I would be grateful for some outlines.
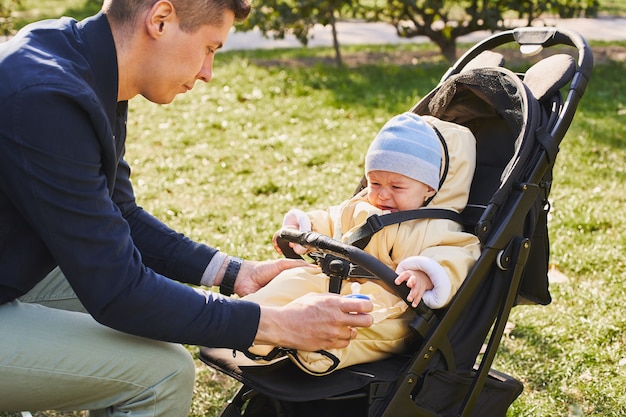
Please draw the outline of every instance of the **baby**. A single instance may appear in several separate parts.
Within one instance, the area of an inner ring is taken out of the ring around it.
[[[466,206],[475,164],[475,139],[467,128],[426,116],[421,117],[409,111],[389,119],[371,144],[365,158],[365,172],[367,187],[339,205],[306,213],[298,209],[292,209],[284,217],[283,226],[320,233],[345,242],[364,224],[368,217],[393,212],[418,209],[425,206],[450,209],[459,212]],[[410,287],[408,300],[415,307],[421,300],[432,309],[444,308],[456,292],[480,253],[480,246],[477,236],[464,232],[461,225],[451,220],[425,218],[389,225],[373,235],[364,250],[399,273],[395,283]],[[380,359],[405,350],[416,336],[409,326],[413,314],[405,302],[373,281],[365,279],[351,279],[343,282],[341,295],[351,294],[355,280],[360,284],[359,292],[368,296],[374,304],[374,326],[358,330],[358,336],[347,348],[316,352],[283,350],[303,370],[314,375],[323,375],[346,366]],[[243,298],[262,304],[278,306],[311,292],[328,292],[329,279],[318,267],[286,270],[260,290]],[[440,190],[442,144],[430,124],[436,125],[446,139],[449,155],[448,173]],[[248,353],[262,357],[277,351],[271,346],[252,346]],[[296,253],[304,254],[307,249],[290,242]]]

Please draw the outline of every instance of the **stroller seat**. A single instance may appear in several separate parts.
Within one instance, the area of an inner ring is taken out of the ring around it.
[[[351,366],[322,377],[307,375],[286,357],[267,364],[260,364],[249,359],[242,353],[228,349],[200,348],[200,360],[240,382],[243,386],[219,414],[224,417],[382,416],[504,416],[512,403],[522,392],[524,386],[514,378],[491,368],[510,311],[516,305],[528,303],[545,305],[551,302],[547,276],[549,249],[547,226],[552,170],[561,142],[571,122],[590,77],[593,64],[591,52],[585,40],[578,33],[550,28],[521,28],[495,34],[470,49],[444,75],[440,83],[411,109],[415,113],[462,125],[470,129],[476,138],[477,164],[467,206],[461,214],[465,228],[481,240],[481,255],[446,309],[433,311],[420,302],[411,326],[422,338],[409,352],[380,361]],[[405,301],[409,288],[394,285],[395,272],[360,249],[311,232],[281,232],[282,238],[344,259],[368,271]],[[509,43],[517,43],[525,50],[539,51],[556,45],[572,47],[578,56],[560,53],[538,60],[522,73],[505,68],[503,56],[491,50]]]
[[[405,366],[409,356],[399,355],[369,364],[358,365],[338,370],[323,377],[314,376],[302,371],[286,356],[267,364],[260,364],[242,354],[231,349],[202,347],[200,356],[205,359],[210,358],[208,364],[216,369],[226,373],[254,390],[259,389],[266,390],[275,398],[279,400],[306,402],[336,396],[337,398],[354,395],[353,393],[370,384],[377,383],[387,383],[395,380],[398,371]]]
[[[226,417],[246,415],[259,417],[284,416],[310,417],[329,416],[364,416],[375,415],[372,405],[383,400],[393,388],[398,377],[409,366],[411,355],[398,355],[382,360],[341,369],[323,377],[313,376],[300,370],[292,361],[285,357],[268,364],[260,364],[231,349],[202,347],[199,358],[211,367],[228,375],[243,384],[238,394],[229,403],[219,416]],[[523,385],[518,381],[503,373],[491,369],[483,391],[487,394],[489,401],[483,401],[484,407],[481,415],[493,415],[494,407],[493,401],[495,395],[507,406],[522,393]],[[453,393],[457,398],[451,404],[458,404],[469,387],[475,374],[459,377],[454,382],[456,388]],[[443,377],[432,370],[428,378],[438,380]],[[437,403],[439,396],[432,397]],[[444,377],[443,384],[448,384]]]

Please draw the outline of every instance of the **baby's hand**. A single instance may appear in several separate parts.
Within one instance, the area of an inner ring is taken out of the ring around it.
[[[407,297],[407,301],[411,302],[413,308],[417,307],[423,296],[425,291],[430,290],[434,288],[433,284],[427,274],[422,271],[416,270],[403,270],[395,280],[395,284],[398,285],[405,283],[408,288],[410,288],[410,291]]]
[[[293,242],[288,242],[289,246],[293,249],[295,253],[299,255],[303,255],[307,253],[308,249],[307,248],[303,246]],[[278,238],[280,231],[277,231],[274,235],[272,241],[275,251],[283,256],[283,252],[282,250],[278,244]],[[283,227],[290,228],[296,228],[294,227],[285,226]]]
[[[311,222],[307,214],[303,211],[299,209],[291,209],[284,216],[282,227],[285,228],[294,228],[300,231],[307,232],[312,230]],[[302,255],[307,253],[308,249],[303,246],[289,241],[289,245],[297,255]],[[274,248],[279,254],[283,254],[277,243],[277,233],[274,234],[273,241]]]
[[[295,228],[301,231],[311,231],[312,226],[309,218],[307,214],[303,211],[299,209],[291,209],[286,213],[284,217],[282,226]]]
[[[451,281],[443,267],[435,260],[427,257],[426,256],[411,256],[402,260],[397,266],[395,271],[399,276],[395,284],[406,282],[411,291],[408,299],[413,302],[412,306],[416,307],[422,299],[427,306],[433,309],[436,309],[444,307],[451,294]]]

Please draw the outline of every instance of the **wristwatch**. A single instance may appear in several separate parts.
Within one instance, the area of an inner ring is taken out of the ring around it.
[[[231,296],[234,292],[234,285],[243,261],[241,258],[237,257],[231,256],[227,265],[226,270],[220,285],[220,293],[226,296]]]

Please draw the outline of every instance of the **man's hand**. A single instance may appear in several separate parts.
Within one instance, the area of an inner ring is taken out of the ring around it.
[[[368,300],[341,297],[335,294],[316,294],[312,293],[297,299],[282,307],[270,307],[262,306],[259,326],[255,340],[255,344],[264,344],[311,351],[323,349],[344,348],[357,336],[356,327],[368,327],[372,325],[374,319],[368,313],[372,311],[374,305]]]
[[[278,260],[256,261],[244,261],[238,274],[234,287],[236,295],[243,296],[255,292],[264,286],[281,272],[285,270],[297,267],[311,267],[312,265],[305,261],[300,259],[296,260],[292,259],[276,259]]]

